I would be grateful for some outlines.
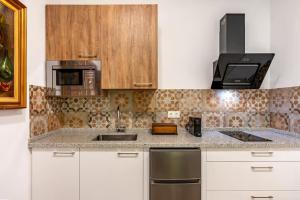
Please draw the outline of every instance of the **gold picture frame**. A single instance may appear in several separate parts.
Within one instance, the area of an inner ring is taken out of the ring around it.
[[[26,99],[27,101],[26,92],[27,87],[26,80],[27,75],[26,66],[26,36],[27,32],[26,27],[27,22],[26,15],[26,7],[22,3],[17,0],[0,0],[0,109],[9,109],[26,108]]]

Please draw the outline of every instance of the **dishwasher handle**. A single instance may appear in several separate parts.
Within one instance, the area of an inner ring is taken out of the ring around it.
[[[199,178],[192,178],[190,179],[151,179],[151,183],[153,184],[157,183],[158,184],[177,184],[192,183],[198,183],[196,184],[200,183],[201,179]]]

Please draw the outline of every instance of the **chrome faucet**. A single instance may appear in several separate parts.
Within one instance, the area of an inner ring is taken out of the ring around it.
[[[120,108],[118,105],[117,109],[117,113],[116,126],[116,131],[119,132],[125,132],[126,128],[126,127],[121,124],[121,115]]]

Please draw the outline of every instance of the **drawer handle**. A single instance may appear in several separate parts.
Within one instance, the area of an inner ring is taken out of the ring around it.
[[[274,153],[275,152],[251,152],[252,156],[255,157],[272,157]]]
[[[82,58],[97,58],[97,55],[80,55],[77,57]]]
[[[274,197],[272,196],[251,196],[252,199],[274,199]]]
[[[75,154],[74,150],[73,152],[53,152],[53,156],[56,157],[73,157]]]
[[[118,153],[118,157],[123,158],[134,158],[138,157],[139,153]]]
[[[254,171],[272,171],[274,167],[270,166],[264,167],[257,167],[253,166],[250,168]]]
[[[151,83],[134,83],[134,87],[150,87],[154,84]]]

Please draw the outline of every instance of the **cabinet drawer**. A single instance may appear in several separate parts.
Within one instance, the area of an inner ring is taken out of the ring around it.
[[[207,189],[210,190],[300,190],[300,175],[299,171],[300,167],[300,162],[207,162]]]
[[[172,184],[156,183],[151,183],[150,200],[170,200],[168,199],[177,200],[197,200],[201,199],[201,187],[200,183],[176,183]]]
[[[220,161],[220,162],[227,161],[300,161],[300,151],[282,151],[262,150],[252,150],[250,151],[207,151],[207,161],[217,162]]]
[[[209,191],[207,194],[207,200],[298,200],[300,195],[300,191]]]
[[[164,148],[160,149],[153,148],[155,149],[150,149],[150,176],[152,179],[173,180],[196,179],[201,177],[201,153],[200,149],[186,148],[181,149],[181,148],[168,149]]]

